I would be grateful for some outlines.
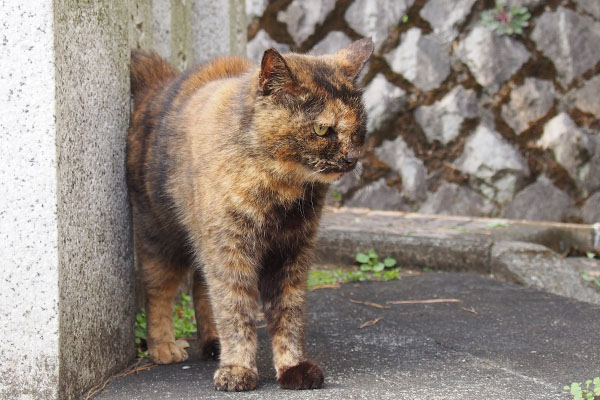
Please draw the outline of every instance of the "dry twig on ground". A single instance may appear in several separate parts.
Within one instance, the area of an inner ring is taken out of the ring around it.
[[[383,317],[378,317],[376,319],[364,322],[359,328],[359,329],[363,329],[363,328],[372,326],[376,324],[380,321],[384,319]]]
[[[339,289],[341,285],[337,284],[323,284],[321,285],[317,285],[312,287],[311,290],[326,289]]]
[[[351,303],[360,304],[364,305],[381,309],[389,309],[390,307],[367,301],[361,301],[350,299],[349,300]]]
[[[159,365],[153,363],[149,363],[141,365],[146,359],[140,358],[136,363],[119,374],[111,377],[102,383],[91,388],[86,395],[85,400],[89,400],[93,398],[103,391],[106,387],[110,381],[124,377],[143,371],[151,369]]]
[[[473,308],[475,307],[466,308],[464,307],[460,307],[460,309],[468,312],[472,313],[477,316],[478,314],[478,312]]]
[[[385,303],[389,304],[393,304],[397,305],[400,304],[424,304],[445,303],[452,303],[461,302],[461,300],[459,299],[427,299],[425,300],[412,300],[392,301],[388,301]]]

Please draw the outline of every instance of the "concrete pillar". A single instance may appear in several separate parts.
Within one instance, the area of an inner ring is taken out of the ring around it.
[[[0,141],[0,187],[0,250],[3,266],[0,288],[0,398],[35,399],[75,398],[116,371],[126,366],[134,357],[134,304],[130,218],[125,185],[124,161],[129,109],[128,44],[127,7],[125,2],[51,0],[20,2],[2,1],[1,47],[0,102],[2,109]]]
[[[0,283],[0,399],[69,399],[77,397],[132,361],[135,356],[134,333],[135,299],[130,215],[125,182],[125,147],[130,107],[129,82],[129,47],[156,49],[181,69],[216,55],[245,53],[245,17],[243,0],[227,0],[223,2],[180,0],[42,0],[31,2],[0,0],[0,36],[3,41],[0,51],[0,105],[2,112],[0,123],[0,244],[2,275]]]
[[[57,181],[55,139],[54,59],[52,21],[52,1],[20,2],[2,0],[0,34],[4,41],[0,49],[2,64],[0,71],[0,161],[0,249],[2,272],[0,285],[0,398],[24,399],[29,398],[56,398],[58,391],[58,340],[59,322]]]
[[[134,300],[130,214],[125,179],[125,149],[130,107],[129,72],[128,7],[126,1],[94,1],[54,0],[54,15],[56,126],[58,239],[60,332],[59,337],[59,394],[65,398],[72,398],[128,364],[135,357],[134,332]]]
[[[192,33],[195,63],[204,62],[218,56],[232,54],[246,56],[247,26],[245,8],[245,2],[241,0],[223,0],[219,1],[203,0],[195,0],[192,5],[193,19]]]
[[[246,48],[247,26],[244,0],[130,0],[131,17],[132,25],[130,29],[131,47],[154,50],[181,70],[215,57],[229,54],[246,55]]]

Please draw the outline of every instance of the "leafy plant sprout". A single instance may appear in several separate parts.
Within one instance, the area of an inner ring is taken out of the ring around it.
[[[393,268],[396,264],[396,259],[388,257],[383,260],[384,261],[379,261],[379,258],[377,254],[374,249],[370,249],[367,253],[357,253],[356,257],[356,261],[360,264],[360,270],[365,272],[367,271],[380,272],[387,268]]]
[[[571,383],[571,385],[564,386],[564,390],[568,391],[573,397],[571,398],[574,400],[595,400],[600,399],[600,377],[596,377],[592,380],[587,380],[584,384],[575,382]]]
[[[516,6],[509,9],[505,3],[497,2],[494,9],[483,11],[480,16],[482,24],[497,32],[498,34],[503,35],[522,34],[524,27],[528,26],[528,20],[532,17],[526,7],[520,6]]]

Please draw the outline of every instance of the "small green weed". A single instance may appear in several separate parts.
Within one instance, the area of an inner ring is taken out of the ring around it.
[[[524,27],[528,26],[528,20],[532,17],[527,8],[520,6],[516,6],[509,9],[503,2],[496,2],[496,6],[494,9],[483,11],[480,15],[481,21],[483,25],[488,27],[497,32],[498,34],[503,35],[522,34]]]
[[[498,220],[496,221],[492,221],[487,224],[488,227],[496,228],[499,227],[507,227],[508,225],[508,223],[504,221],[500,221]]]
[[[339,269],[334,270],[311,270],[308,277],[307,284],[308,289],[311,290],[315,287],[325,285],[334,285],[340,283],[364,281],[367,280],[367,275],[361,271],[350,271]]]
[[[408,15],[403,15],[401,19],[402,24],[403,23],[407,23],[409,19]]]
[[[332,198],[337,201],[341,201],[342,197],[342,194],[340,192],[334,191],[331,194]]]
[[[383,261],[379,261],[379,258],[377,254],[374,249],[370,249],[367,253],[362,253],[360,252],[356,254],[356,260],[360,265],[360,270],[364,272],[371,271],[376,272],[380,272],[387,268],[393,268],[397,263],[395,259],[390,257],[385,258]]]
[[[573,396],[573,400],[593,400],[600,399],[600,377],[597,377],[592,380],[587,380],[585,383],[585,389],[582,388],[584,384],[575,382],[571,383],[571,385],[564,386],[564,390],[568,391]]]
[[[375,250],[371,249],[366,253],[357,253],[355,257],[356,261],[360,264],[360,270],[344,270],[340,269],[332,270],[311,270],[308,275],[307,286],[310,290],[316,287],[324,285],[332,285],[349,282],[358,282],[374,280],[381,281],[400,279],[400,274],[401,268],[396,266],[397,263],[395,259],[387,257],[381,263]]]
[[[147,327],[145,309],[142,308],[141,312],[136,315],[135,334],[135,339],[137,354],[138,358],[144,358],[148,357],[147,351],[142,350],[146,345],[147,331]]]
[[[593,272],[589,271],[583,271],[582,274],[582,279],[583,279],[588,282],[592,282],[599,286],[600,286],[600,275],[597,271]],[[592,252],[587,252],[586,254],[587,258],[592,259],[600,259],[600,254]]]
[[[587,252],[586,255],[587,258],[592,259],[600,259],[600,254],[592,252]]]
[[[182,292],[180,303],[175,305],[173,311],[173,322],[176,339],[188,338],[195,336],[197,330],[194,311],[191,296],[190,296]],[[141,312],[137,314],[136,319],[135,333],[136,335],[136,345],[138,357],[143,358],[149,357],[148,356],[146,349],[147,330],[147,322],[145,310],[143,307]]]
[[[600,275],[596,274],[593,275],[589,272],[591,271],[584,271],[580,274],[582,275],[582,279],[586,281],[587,282],[592,282],[599,286],[600,286]]]
[[[358,270],[344,270],[340,269],[332,270],[311,270],[309,273],[307,283],[307,288],[311,290],[316,287],[326,285],[333,285],[350,282],[377,281],[384,281],[400,279],[399,273],[401,269],[397,267],[393,269],[370,273]]]

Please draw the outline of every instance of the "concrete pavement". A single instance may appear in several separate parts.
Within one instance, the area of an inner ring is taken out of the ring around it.
[[[346,284],[339,288],[309,292],[307,348],[312,359],[320,364],[326,376],[325,389],[299,392],[278,389],[271,363],[270,347],[265,329],[259,329],[260,340],[258,366],[261,381],[258,390],[248,393],[217,393],[212,387],[212,377],[218,363],[199,360],[195,351],[187,363],[159,367],[111,382],[96,399],[216,399],[233,398],[256,399],[461,399],[509,399],[546,400],[571,398],[561,387],[600,375],[600,307],[533,289],[497,281],[471,273],[428,273],[395,281],[379,283]],[[390,305],[388,301],[455,298],[462,301],[455,303]],[[388,310],[350,302],[350,299],[388,305]],[[361,323],[383,317],[377,324],[360,329]]]

